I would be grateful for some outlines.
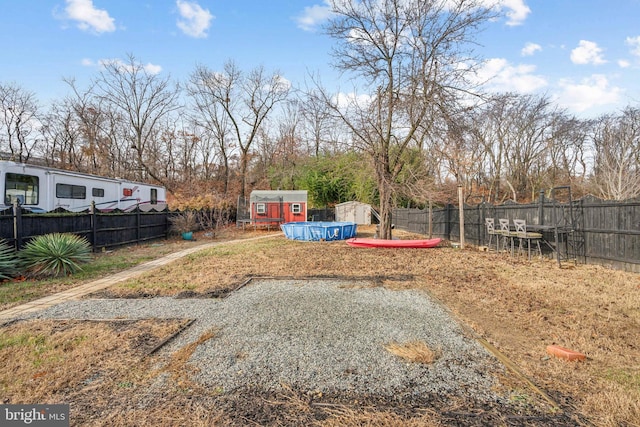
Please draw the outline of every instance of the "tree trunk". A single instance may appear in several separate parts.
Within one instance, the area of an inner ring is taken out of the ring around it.
[[[380,215],[379,238],[390,240],[392,239],[392,190],[385,177],[378,177],[378,184],[380,200]]]
[[[240,197],[244,199],[246,196],[247,169],[248,163],[248,152],[244,150],[241,150],[241,182]]]
[[[226,154],[226,153],[223,152],[223,157],[224,177],[224,194],[225,198],[228,195],[229,179],[230,174],[229,169],[229,160]]]

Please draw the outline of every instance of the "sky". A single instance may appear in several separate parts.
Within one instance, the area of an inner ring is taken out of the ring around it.
[[[75,79],[79,87],[86,88],[105,61],[124,60],[131,54],[151,72],[185,82],[198,64],[219,71],[227,60],[233,60],[244,72],[263,65],[268,72],[278,72],[295,86],[304,87],[312,73],[319,75],[326,87],[338,91],[347,80],[331,67],[331,51],[334,41],[322,32],[322,25],[331,16],[325,0],[0,0],[0,37],[3,41],[0,68],[0,84],[14,83],[33,93],[44,107],[71,92],[64,79]],[[502,16],[486,25],[478,35],[475,53],[484,59],[479,76],[489,81],[486,89],[493,92],[511,92],[546,95],[571,114],[586,118],[606,113],[617,113],[627,106],[639,106],[640,99],[640,0],[492,0],[498,2]]]

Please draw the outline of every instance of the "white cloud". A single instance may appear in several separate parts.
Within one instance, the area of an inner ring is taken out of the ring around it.
[[[530,42],[528,42],[523,48],[521,51],[521,55],[524,56],[532,56],[535,52],[543,50],[542,49],[542,47],[538,44]]]
[[[506,13],[507,19],[508,17],[507,24],[509,26],[515,26],[522,25],[531,11],[531,10],[526,4],[524,0],[499,0],[497,4],[500,9],[507,9]]]
[[[611,87],[605,75],[595,74],[588,78],[584,79],[580,82],[576,83],[570,80],[561,80],[560,85],[562,91],[558,97],[558,103],[562,106],[577,112],[583,112],[592,108],[608,105],[614,105],[620,101],[622,93],[622,89],[617,87]]]
[[[627,60],[621,59],[617,61],[620,68],[627,68],[631,66],[631,63]]]
[[[272,90],[275,92],[285,92],[289,90],[292,86],[291,82],[283,76],[277,74],[271,82],[271,83],[265,86],[265,90],[269,91]]]
[[[159,74],[162,70],[162,66],[149,63],[143,66],[143,67],[147,73],[154,75],[155,75]]]
[[[534,92],[548,85],[546,79],[541,76],[534,74],[536,67],[528,64],[512,65],[505,59],[501,58],[491,58],[477,71],[477,78],[476,82],[482,84],[489,90],[496,92],[514,92],[526,94]]]
[[[640,36],[635,36],[637,37],[627,37],[624,43],[631,47],[631,53],[635,56],[640,56]]]
[[[333,96],[332,101],[341,109],[347,109],[353,107],[366,108],[372,101],[372,96],[365,94],[358,95],[353,92],[348,93],[340,92],[338,94]]]
[[[177,25],[186,35],[197,38],[207,38],[207,30],[210,28],[211,22],[215,17],[207,9],[203,9],[198,3],[181,0],[177,0],[176,3],[180,17],[177,22]]]
[[[322,4],[305,7],[302,13],[298,16],[294,18],[298,27],[305,31],[314,31],[317,27],[330,18],[332,14],[331,9],[327,0]]]
[[[132,71],[134,67],[130,63],[126,63],[119,59],[99,59],[96,65],[101,66],[111,65],[115,65],[119,68],[123,70]],[[149,63],[141,67],[149,74],[155,75],[160,73],[162,71],[162,67],[154,64]],[[88,59],[83,59],[83,64],[88,65],[93,65],[92,61]],[[138,66],[136,63],[136,69]]]
[[[65,9],[66,17],[71,20],[76,21],[78,28],[84,31],[89,31],[97,33],[110,32],[116,31],[115,30],[114,18],[110,17],[108,12],[105,10],[95,8],[92,0],[66,0],[67,5]]]
[[[311,6],[305,7],[302,13],[293,19],[297,22],[298,27],[306,31],[313,31],[332,16],[331,6],[329,0],[323,0],[322,3]],[[526,5],[525,0],[481,0],[486,7],[496,7],[500,10],[506,10],[507,21],[507,25],[512,26],[522,25],[531,11],[530,8]],[[446,0],[445,5],[449,2],[454,0]],[[452,2],[451,7],[454,7]]]
[[[598,65],[606,63],[602,56],[602,50],[597,44],[597,43],[585,40],[580,40],[578,47],[572,50],[570,57],[572,62],[576,64],[589,64]]]

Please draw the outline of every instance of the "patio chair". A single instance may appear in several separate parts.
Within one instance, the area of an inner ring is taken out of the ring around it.
[[[513,255],[514,249],[514,238],[516,237],[516,233],[510,230],[509,219],[500,218],[499,223],[500,227],[499,232],[501,238],[503,250],[509,250],[511,255]]]
[[[528,253],[528,259],[531,260],[531,245],[533,241],[537,246],[538,252],[541,258],[542,256],[540,241],[543,237],[541,233],[528,232],[526,228],[526,220],[514,219],[514,223],[516,230],[516,235],[519,240],[519,254],[522,250],[522,246],[524,241],[526,241]]]
[[[495,226],[495,222],[494,218],[485,218],[485,223],[487,235],[489,236],[487,247],[490,249],[493,236],[496,236],[496,251],[500,250],[499,249],[499,239],[500,233],[496,231]]]

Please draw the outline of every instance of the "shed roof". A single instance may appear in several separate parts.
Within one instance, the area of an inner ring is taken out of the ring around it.
[[[307,190],[253,190],[250,195],[250,202],[275,201],[279,201],[281,197],[283,202],[307,202]]]
[[[348,202],[344,202],[334,205],[337,207],[352,205],[359,205],[371,207],[371,206],[372,205],[357,201],[346,201]]]

